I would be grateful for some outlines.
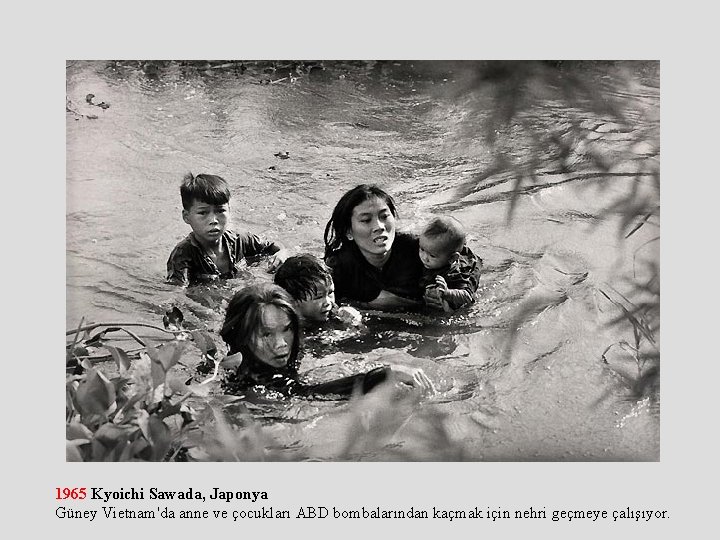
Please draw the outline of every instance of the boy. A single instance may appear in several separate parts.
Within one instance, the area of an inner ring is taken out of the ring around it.
[[[438,217],[431,220],[422,231],[419,238],[419,255],[424,267],[421,285],[425,290],[424,300],[429,307],[450,312],[474,302],[482,263],[465,244],[466,236],[463,228],[458,220],[448,217]]]
[[[335,303],[334,286],[332,275],[328,267],[319,259],[309,254],[301,254],[289,257],[278,267],[274,277],[274,282],[288,292],[293,299],[295,307],[301,319],[307,323],[321,324],[331,320],[340,321],[353,325],[359,325],[362,320],[362,315],[356,309],[347,306],[337,307]]]
[[[191,285],[235,277],[241,262],[248,257],[263,255],[271,256],[270,263],[271,270],[285,258],[285,250],[278,244],[262,240],[257,236],[249,233],[235,233],[227,229],[229,218],[229,204],[230,194],[228,185],[224,179],[216,175],[206,174],[193,175],[189,173],[184,177],[180,190],[183,207],[182,215],[184,222],[190,225],[192,232],[174,248],[167,262],[167,282],[180,285]]]

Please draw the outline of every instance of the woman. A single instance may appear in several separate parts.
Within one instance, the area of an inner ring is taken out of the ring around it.
[[[242,361],[235,374],[228,379],[228,390],[238,392],[259,386],[288,395],[336,394],[347,396],[358,390],[364,393],[391,377],[427,390],[434,390],[432,383],[422,370],[403,366],[383,366],[362,374],[346,377],[329,382],[311,385],[300,382],[298,372],[300,358],[299,319],[291,298],[281,287],[268,283],[249,285],[237,292],[228,304],[225,321],[219,334],[229,347],[229,355],[242,353]]]
[[[333,274],[336,296],[341,299],[359,302],[365,307],[383,310],[417,308],[422,306],[423,291],[420,286],[423,266],[419,256],[418,239],[409,233],[396,232],[397,211],[393,198],[376,185],[362,184],[346,192],[338,202],[325,229],[325,259]]]

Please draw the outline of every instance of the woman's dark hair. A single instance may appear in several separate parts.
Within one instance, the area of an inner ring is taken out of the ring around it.
[[[377,185],[361,184],[348,191],[340,198],[333,211],[331,219],[327,223],[324,234],[325,250],[326,259],[334,252],[341,248],[348,241],[346,234],[351,227],[352,212],[356,206],[368,200],[379,198],[385,202],[393,216],[397,218],[397,212],[394,199]]]
[[[299,318],[293,306],[293,301],[286,291],[280,287],[271,283],[261,283],[244,287],[235,294],[228,304],[224,323],[219,333],[221,337],[229,347],[229,354],[242,353],[243,357],[241,368],[248,367],[253,363],[260,362],[250,349],[250,342],[261,323],[262,307],[269,305],[273,305],[286,312],[291,321],[294,337],[287,366],[291,373],[296,374],[299,366],[299,349],[300,335]]]

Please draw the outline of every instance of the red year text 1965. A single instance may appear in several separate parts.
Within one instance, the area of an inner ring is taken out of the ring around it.
[[[66,487],[62,488],[57,487],[56,490],[56,499],[59,500],[73,499],[74,500],[81,500],[86,498],[86,488],[84,487],[76,488],[78,487],[70,488]]]

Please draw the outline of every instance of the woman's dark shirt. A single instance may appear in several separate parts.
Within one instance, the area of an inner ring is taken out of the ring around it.
[[[384,290],[405,298],[420,300],[423,294],[420,284],[423,268],[419,255],[419,243],[417,237],[409,233],[398,232],[395,237],[389,258],[381,269],[370,264],[364,257],[355,243],[350,242],[326,258],[326,262],[332,271],[336,298],[343,300],[369,302],[375,299]]]

